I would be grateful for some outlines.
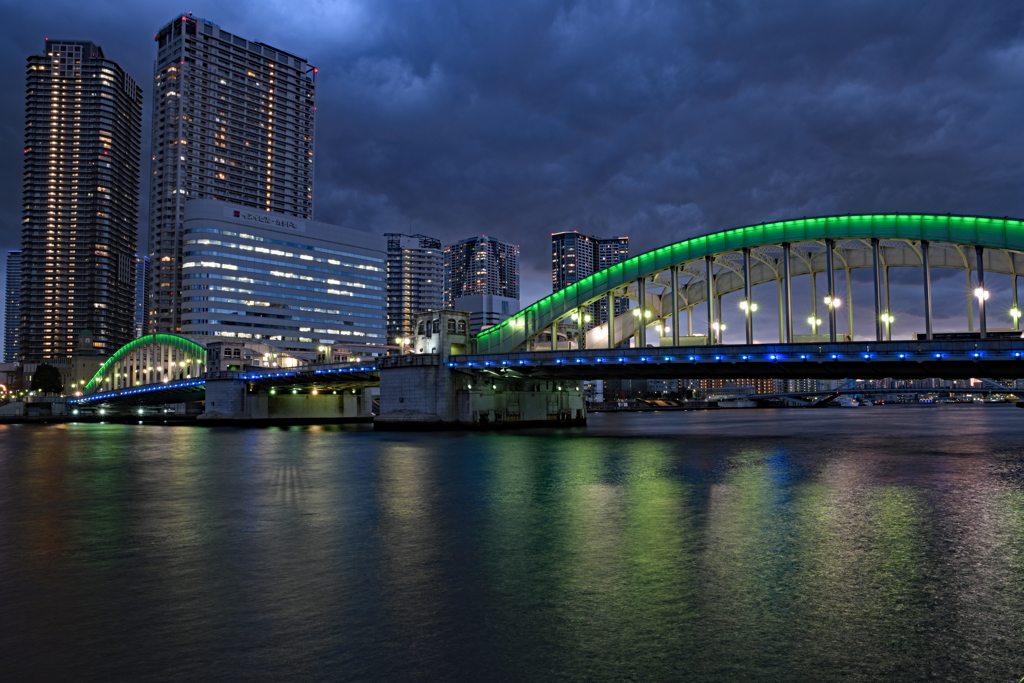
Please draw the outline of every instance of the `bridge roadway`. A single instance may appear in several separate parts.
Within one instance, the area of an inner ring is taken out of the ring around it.
[[[961,379],[985,377],[1012,378],[1024,377],[1024,340],[964,340],[945,341],[841,342],[837,343],[725,345],[659,348],[634,348],[455,356],[449,358],[448,367],[463,372],[529,379],[747,379],[770,378],[793,379],[921,379],[932,378]]]
[[[450,356],[446,365],[454,371],[516,379],[567,380],[598,379],[746,379],[769,378],[810,379],[923,379],[935,377],[958,379],[985,377],[1008,378],[1024,377],[1024,340],[846,342],[821,344],[776,344],[726,345],[638,349],[632,348]],[[330,391],[378,385],[382,368],[385,372],[393,360],[384,357],[375,363],[310,365],[292,369],[251,368],[241,371],[208,373],[204,377],[98,393],[70,399],[72,406],[109,405],[156,405],[204,400],[206,380],[244,380],[255,389],[291,388],[301,392],[313,389]]]

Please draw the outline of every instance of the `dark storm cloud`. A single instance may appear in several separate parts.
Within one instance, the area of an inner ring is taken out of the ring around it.
[[[1024,11],[1018,3],[915,2],[528,2],[394,1],[337,3],[202,3],[190,9],[234,32],[296,52],[319,67],[315,199],[317,218],[371,231],[412,230],[454,240],[481,232],[520,243],[523,251],[524,304],[550,291],[549,232],[567,229],[630,236],[633,254],[705,231],[782,218],[821,214],[896,210],[1024,216],[1021,113],[1024,109]],[[18,16],[3,47],[2,155],[4,248],[16,246],[19,220],[24,59],[49,35],[93,39],[151,90],[152,34],[179,9],[150,4],[46,3],[9,10]]]

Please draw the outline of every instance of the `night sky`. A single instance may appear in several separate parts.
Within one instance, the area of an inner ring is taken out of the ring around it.
[[[768,220],[827,214],[901,211],[1024,217],[1024,3],[1006,2],[819,0],[693,2],[376,0],[344,2],[198,2],[186,7],[147,1],[44,2],[5,3],[5,36],[0,45],[0,250],[19,248],[26,56],[42,53],[45,37],[94,40],[144,87],[143,157],[148,160],[154,33],[184,8],[235,33],[298,54],[318,67],[314,202],[316,219],[361,230],[421,232],[449,241],[485,233],[521,244],[523,305],[550,293],[550,232],[575,229],[600,236],[629,235],[632,255],[690,236]],[[935,271],[937,329],[963,329],[963,274]],[[917,331],[913,301],[897,304],[897,333]],[[147,160],[140,209],[143,241],[148,223]],[[907,295],[917,298],[919,274],[908,273]]]

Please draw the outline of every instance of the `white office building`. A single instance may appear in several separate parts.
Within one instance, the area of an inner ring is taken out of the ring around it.
[[[185,203],[183,230],[182,297],[182,333],[204,343],[215,337],[255,339],[289,352],[316,353],[318,346],[337,343],[386,344],[386,239],[381,236],[337,226],[294,218],[215,200],[191,200]]]

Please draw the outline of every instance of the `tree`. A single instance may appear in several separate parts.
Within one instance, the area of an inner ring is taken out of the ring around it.
[[[55,366],[44,363],[39,365],[36,371],[33,375],[30,390],[59,394],[64,390],[59,370]]]

